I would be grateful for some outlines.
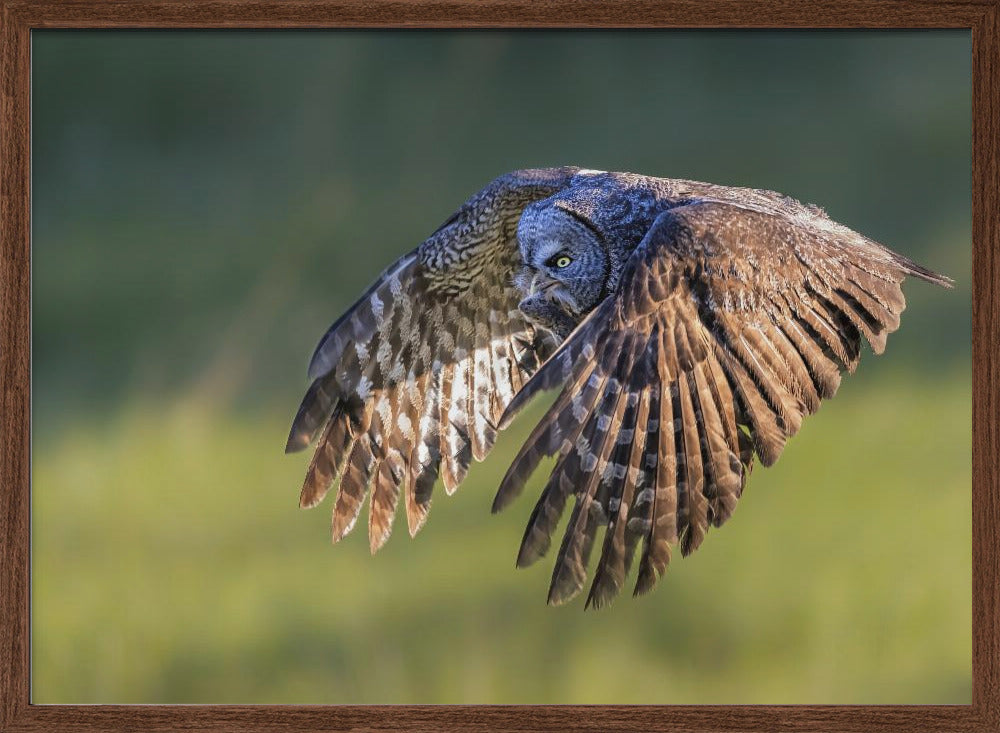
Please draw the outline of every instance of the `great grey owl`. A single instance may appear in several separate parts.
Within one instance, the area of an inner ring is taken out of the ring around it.
[[[765,467],[776,462],[788,437],[839,388],[841,369],[855,370],[863,337],[880,354],[905,305],[900,285],[907,275],[948,287],[952,281],[829,219],[823,210],[771,191],[568,167],[517,171],[499,177],[467,201],[418,247],[391,265],[321,339],[308,368],[311,383],[290,431],[287,453],[318,443],[299,498],[301,507],[313,507],[337,484],[331,531],[336,542],[351,530],[369,493],[369,542],[373,553],[387,540],[401,492],[411,536],[424,525],[437,477],[450,495],[464,479],[471,459],[484,460],[498,432],[540,390],[562,389],[509,467],[492,504],[497,512],[516,498],[544,456],[557,459],[528,523],[516,562],[525,567],[546,553],[569,496],[576,498],[554,567],[548,601],[561,604],[582,590],[597,529],[604,527],[600,556],[586,605],[604,605],[621,590],[639,543],[643,542],[634,594],[647,593],[667,568],[673,543],[686,556],[733,513],[756,456]]]

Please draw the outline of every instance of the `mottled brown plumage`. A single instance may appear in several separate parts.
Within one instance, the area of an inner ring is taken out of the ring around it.
[[[589,556],[604,528],[587,605],[602,606],[619,593],[641,543],[635,594],[648,592],[667,568],[674,543],[686,556],[733,513],[756,457],[771,466],[806,416],[837,391],[842,370],[856,369],[862,337],[880,354],[905,305],[900,284],[909,275],[944,286],[951,282],[828,218],[823,211],[773,192],[635,175],[562,168],[519,171],[500,177],[468,201],[418,248],[393,264],[320,341],[308,370],[313,381],[289,433],[288,452],[318,443],[299,498],[302,507],[314,506],[336,485],[332,530],[335,542],[353,528],[366,495],[370,497],[368,538],[373,552],[387,540],[397,506],[402,499],[411,535],[421,529],[438,476],[450,495],[462,481],[472,459],[484,460],[501,428],[540,390],[561,390],[512,463],[494,498],[494,512],[513,501],[544,457],[557,458],[528,522],[516,562],[523,567],[545,555],[570,496],[576,497],[554,567],[548,601],[559,604],[579,593],[586,581]]]

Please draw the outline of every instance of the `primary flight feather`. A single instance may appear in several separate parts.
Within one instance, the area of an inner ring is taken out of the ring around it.
[[[685,556],[699,546],[710,526],[719,526],[732,514],[756,457],[765,465],[774,464],[791,434],[839,387],[841,372],[857,367],[862,337],[880,354],[905,305],[900,285],[907,275],[948,287],[952,281],[829,219],[822,210],[771,191],[568,167],[516,171],[497,178],[469,200],[422,244],[390,266],[321,339],[308,368],[312,381],[289,432],[287,453],[317,443],[300,496],[301,507],[313,507],[336,485],[331,529],[335,542],[352,530],[368,495],[368,537],[373,553],[386,541],[401,497],[411,535],[422,528],[438,476],[449,494],[462,482],[472,459],[485,459],[499,430],[540,390],[561,390],[510,466],[492,504],[497,512],[515,498],[544,457],[557,459],[528,523],[516,561],[522,567],[545,555],[570,496],[575,500],[554,567],[548,602],[563,603],[584,588],[593,543],[602,540],[587,605],[602,606],[620,591],[641,542],[635,594],[649,591],[666,569],[674,543]]]

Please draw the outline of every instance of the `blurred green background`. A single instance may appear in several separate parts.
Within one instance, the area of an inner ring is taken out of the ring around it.
[[[970,36],[962,32],[34,32],[33,37],[33,702],[43,703],[970,703]],[[296,508],[307,457],[282,455],[287,428],[304,390],[306,362],[320,334],[386,264],[421,241],[469,195],[504,170],[563,164],[770,188],[822,205],[833,217],[956,279],[954,292],[911,281],[902,326],[878,360],[867,350],[859,370],[789,444],[777,467],[755,471],[735,517],[689,558],[675,561],[653,595],[584,614],[582,598],[560,609],[544,605],[552,558],[521,572],[513,563],[533,491],[499,517],[488,513],[494,488],[542,405],[520,419],[453,497],[439,496],[424,531],[409,540],[401,517],[387,546],[373,559],[362,531],[329,546],[330,498],[312,512]]]

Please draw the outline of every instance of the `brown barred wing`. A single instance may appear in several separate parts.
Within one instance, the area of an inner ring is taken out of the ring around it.
[[[619,290],[596,308],[528,382],[505,412],[501,427],[539,390],[563,389],[516,457],[498,491],[494,511],[513,501],[543,457],[555,455],[556,463],[529,520],[518,556],[518,565],[531,564],[546,552],[570,495],[576,498],[554,567],[548,602],[561,604],[578,593],[586,582],[588,559],[601,527],[604,535],[587,605],[602,606],[620,592],[639,543],[643,543],[634,594],[647,593],[666,569],[675,543],[685,556],[699,546],[710,526],[720,526],[732,513],[746,483],[755,453],[764,465],[772,465],[806,416],[837,391],[842,370],[855,370],[863,336],[879,354],[905,305],[900,285],[908,274],[946,287],[950,281],[830,220],[817,211],[787,211],[704,199],[661,214],[627,263]]]
[[[327,332],[315,351],[308,372],[313,381],[302,402],[288,437],[286,453],[317,444],[300,494],[300,506],[308,508],[320,503],[332,486],[337,488],[332,517],[332,537],[337,542],[355,526],[366,496],[370,495],[368,538],[373,553],[387,540],[401,495],[411,536],[421,528],[429,510],[433,485],[440,475],[447,493],[452,493],[464,478],[472,459],[482,460],[492,448],[502,410],[556,345],[526,322],[517,307],[520,297],[511,280],[520,258],[515,232],[520,213],[528,203],[551,195],[569,180],[571,168],[516,172],[499,178],[474,196],[422,245],[393,264]]]

